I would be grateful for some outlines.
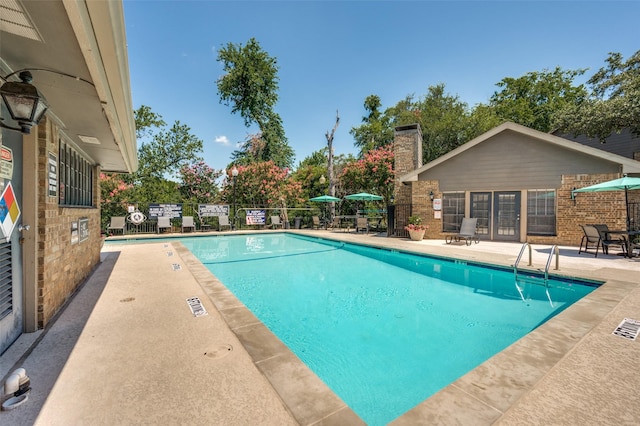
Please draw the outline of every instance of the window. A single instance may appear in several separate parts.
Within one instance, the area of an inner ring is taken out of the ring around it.
[[[59,204],[70,206],[93,206],[93,166],[74,149],[60,140],[59,161]]]
[[[443,232],[458,232],[465,213],[465,192],[459,192],[457,193],[444,193],[442,199],[442,208]]]
[[[556,195],[555,190],[529,190],[527,196],[527,235],[556,235]]]

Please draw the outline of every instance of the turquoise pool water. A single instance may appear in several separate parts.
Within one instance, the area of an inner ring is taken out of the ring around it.
[[[275,334],[369,425],[387,424],[543,323],[596,288],[575,282],[551,281],[547,293],[544,286],[524,283],[516,285],[512,271],[469,264],[288,234],[266,234],[187,238],[179,240],[198,258]]]

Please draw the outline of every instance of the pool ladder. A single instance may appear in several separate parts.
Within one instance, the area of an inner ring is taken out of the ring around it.
[[[528,282],[534,284],[539,284],[539,279],[532,276],[518,276],[519,271],[518,267],[526,248],[528,248],[529,260],[528,266],[532,266],[532,250],[531,246],[528,242],[523,244],[519,254],[513,266],[514,270],[514,275],[516,288],[518,291],[522,300],[525,301],[524,295],[518,283]],[[549,293],[549,287],[548,283],[549,277],[549,270],[554,254],[556,259],[555,266],[555,270],[559,270],[559,250],[557,245],[553,245],[551,248],[544,271],[537,269],[537,271],[544,273],[544,285],[547,297],[552,307],[554,306]]]

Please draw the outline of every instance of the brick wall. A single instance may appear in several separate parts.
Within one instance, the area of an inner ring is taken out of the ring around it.
[[[58,158],[58,129],[51,121],[47,121],[45,126],[39,125],[38,146],[38,250],[37,268],[38,302],[38,328],[44,328],[79,286],[89,275],[100,260],[100,250],[101,246],[98,172],[94,170],[94,208],[68,208],[59,206],[57,197],[48,197],[48,154],[52,151]],[[71,244],[72,224],[85,217],[89,219],[89,238],[82,242]]]

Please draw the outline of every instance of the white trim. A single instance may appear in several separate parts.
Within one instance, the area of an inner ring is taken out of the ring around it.
[[[548,143],[615,163],[622,165],[621,173],[640,173],[640,162],[575,142],[547,133],[542,132],[511,122],[507,122],[490,130],[444,155],[428,163],[423,166],[400,177],[399,180],[401,183],[417,181],[420,174],[476,146],[477,145],[486,141],[498,134],[510,130]]]

